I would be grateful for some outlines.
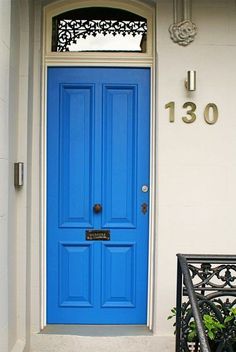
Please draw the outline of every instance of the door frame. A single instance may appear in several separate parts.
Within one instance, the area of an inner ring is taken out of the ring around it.
[[[49,5],[44,8],[43,24],[43,37],[42,70],[41,77],[42,81],[41,90],[41,184],[41,255],[40,263],[41,279],[41,293],[40,326],[42,330],[47,324],[46,318],[47,304],[47,261],[46,257],[47,250],[46,246],[47,232],[46,228],[47,220],[47,199],[46,195],[47,191],[47,75],[48,67],[133,67],[137,68],[142,67],[150,69],[150,173],[149,214],[149,239],[148,262],[148,282],[147,321],[147,327],[152,331],[154,323],[154,290],[155,256],[156,212],[156,158],[157,134],[156,111],[156,69],[155,46],[155,7],[144,4],[134,0],[130,0],[128,4],[123,0],[114,1],[111,6],[109,1],[96,2],[96,6],[118,7],[122,9],[132,11],[142,15],[147,18],[149,26],[148,48],[147,52],[140,57],[136,58],[132,53],[125,53],[118,57],[119,54],[109,53],[100,53],[94,58],[92,53],[70,53],[70,55],[63,53],[50,53],[48,50],[51,37],[49,27],[51,19],[57,13],[63,12],[76,7],[87,7],[95,5],[95,1],[85,0],[80,1],[74,0],[66,0],[66,4],[59,2]]]

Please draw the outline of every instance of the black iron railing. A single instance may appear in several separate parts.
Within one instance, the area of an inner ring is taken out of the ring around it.
[[[176,323],[176,352],[187,352],[191,351],[212,352],[236,352],[236,256],[208,255],[188,255],[178,254],[177,284]],[[206,327],[206,322],[210,320],[210,325]],[[195,328],[196,334],[193,333]]]

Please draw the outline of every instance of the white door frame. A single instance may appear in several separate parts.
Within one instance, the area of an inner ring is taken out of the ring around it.
[[[155,42],[155,36],[153,35],[155,27],[155,13],[154,8],[134,0],[127,1],[119,0],[112,2],[112,7],[124,9],[133,12],[137,13],[146,18],[148,22],[147,48],[147,52],[142,54],[132,53],[96,53],[96,59],[92,53],[52,53],[50,49],[51,47],[51,18],[57,14],[80,7],[99,6],[111,7],[111,1],[102,1],[98,3],[90,0],[67,0],[62,3],[61,1],[44,7],[43,36],[42,75],[41,108],[42,115],[41,120],[41,203],[41,222],[42,226],[41,243],[41,310],[40,325],[42,330],[46,325],[46,269],[47,265],[46,260],[46,222],[47,224],[46,211],[47,207],[46,200],[47,181],[46,176],[47,169],[46,168],[47,147],[46,143],[47,123],[46,114],[47,98],[47,70],[49,66],[92,67],[145,67],[150,68],[151,74],[150,90],[151,94],[150,117],[150,194],[149,217],[149,237],[148,270],[148,294],[147,325],[151,331],[153,326],[154,298],[154,265],[155,261],[154,244],[154,234],[156,233],[155,210],[156,188],[156,115],[155,97],[156,95]]]

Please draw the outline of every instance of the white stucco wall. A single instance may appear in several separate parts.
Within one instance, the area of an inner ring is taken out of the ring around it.
[[[17,193],[14,187],[14,164],[17,160],[18,122],[18,110],[19,106],[18,102],[19,98],[19,66],[20,38],[20,28],[19,5],[17,1],[11,2],[11,27],[10,50],[10,68],[9,91],[9,181],[9,190],[8,205],[9,213],[8,236],[8,263],[9,267],[8,271],[9,289],[8,297],[9,301],[9,327],[8,331],[9,351],[11,351],[17,339],[17,291],[18,287],[17,282],[17,216]]]
[[[8,142],[9,124],[8,120],[9,112],[9,68],[10,46],[10,3],[6,0],[1,0],[0,3],[0,235],[1,239],[0,254],[0,317],[0,351],[7,352],[8,348],[8,214],[8,183],[9,157]]]
[[[234,110],[236,78],[235,62],[236,58],[236,4],[234,0],[193,0],[193,21],[197,24],[198,34],[194,42],[188,47],[180,47],[169,39],[168,27],[173,22],[172,13],[172,0],[157,0],[157,33],[156,37],[157,51],[157,191],[156,202],[157,206],[155,295],[154,334],[155,339],[149,340],[148,336],[138,342],[147,351],[173,351],[171,344],[173,334],[172,323],[166,320],[170,310],[175,304],[176,266],[176,253],[234,253],[236,226],[235,208],[236,190],[236,114]],[[0,352],[23,350],[25,339],[29,341],[29,333],[33,334],[32,351],[56,351],[60,345],[61,351],[76,351],[79,343],[81,351],[88,348],[89,339],[52,336],[48,339],[40,335],[33,335],[40,330],[41,307],[40,292],[41,219],[40,208],[40,148],[41,48],[41,0],[35,1],[35,31],[29,19],[33,20],[33,10],[29,13],[27,0],[13,1],[12,16],[10,21],[10,0],[0,0],[0,234],[1,238],[0,257]],[[24,161],[26,168],[26,186],[19,192],[15,192],[12,181],[14,161]],[[96,345],[99,350],[120,349],[120,346],[128,346],[130,352],[135,346],[131,339],[102,339],[96,338]],[[203,109],[209,102],[216,103],[219,109],[219,121],[214,125],[207,125],[203,118]],[[187,101],[193,101],[197,106],[197,120],[192,124],[185,124],[181,118],[185,113],[181,106]],[[187,70],[197,70],[197,91],[188,94],[183,84]],[[171,124],[168,120],[168,112],[164,105],[170,101],[176,102],[176,122]],[[10,35],[10,22],[14,28]]]
[[[198,35],[192,44],[184,48],[173,43],[169,38],[168,27],[172,20],[172,1],[159,0],[157,15],[158,89],[158,153],[157,168],[158,178],[157,183],[158,193],[157,200],[158,208],[157,217],[158,221],[156,250],[157,256],[156,306],[156,331],[161,335],[172,332],[172,323],[166,320],[171,307],[175,306],[176,253],[235,254],[236,219],[235,215],[236,201],[236,127],[235,96],[236,74],[235,66],[236,54],[236,5],[234,0],[193,0],[193,20],[198,28]],[[208,103],[216,103],[219,110],[219,121],[214,125],[206,124],[203,117],[204,106]],[[197,120],[191,124],[184,123],[181,118],[187,111],[182,109],[183,102],[193,101],[197,106]],[[188,93],[183,85],[187,70],[197,70],[197,92]],[[171,124],[168,120],[169,111],[165,109],[165,104],[173,100],[176,104],[176,122]]]
[[[26,340],[26,315],[27,289],[26,285],[27,269],[27,224],[28,220],[27,211],[27,187],[17,191],[14,186],[14,162],[23,161],[27,172],[28,136],[28,107],[29,53],[28,46],[29,28],[28,1],[22,0],[1,0],[0,5],[0,234],[1,238],[0,255],[0,352],[16,351],[23,351]],[[27,179],[25,175],[25,182],[27,185]]]

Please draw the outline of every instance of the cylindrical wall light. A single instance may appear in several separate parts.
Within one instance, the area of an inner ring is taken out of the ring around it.
[[[188,71],[187,72],[187,78],[185,82],[185,86],[188,91],[195,91],[196,89],[196,71],[192,70]]]
[[[18,163],[14,163],[14,184],[16,188],[19,188],[23,186],[24,182],[24,163],[22,162],[16,162]]]

